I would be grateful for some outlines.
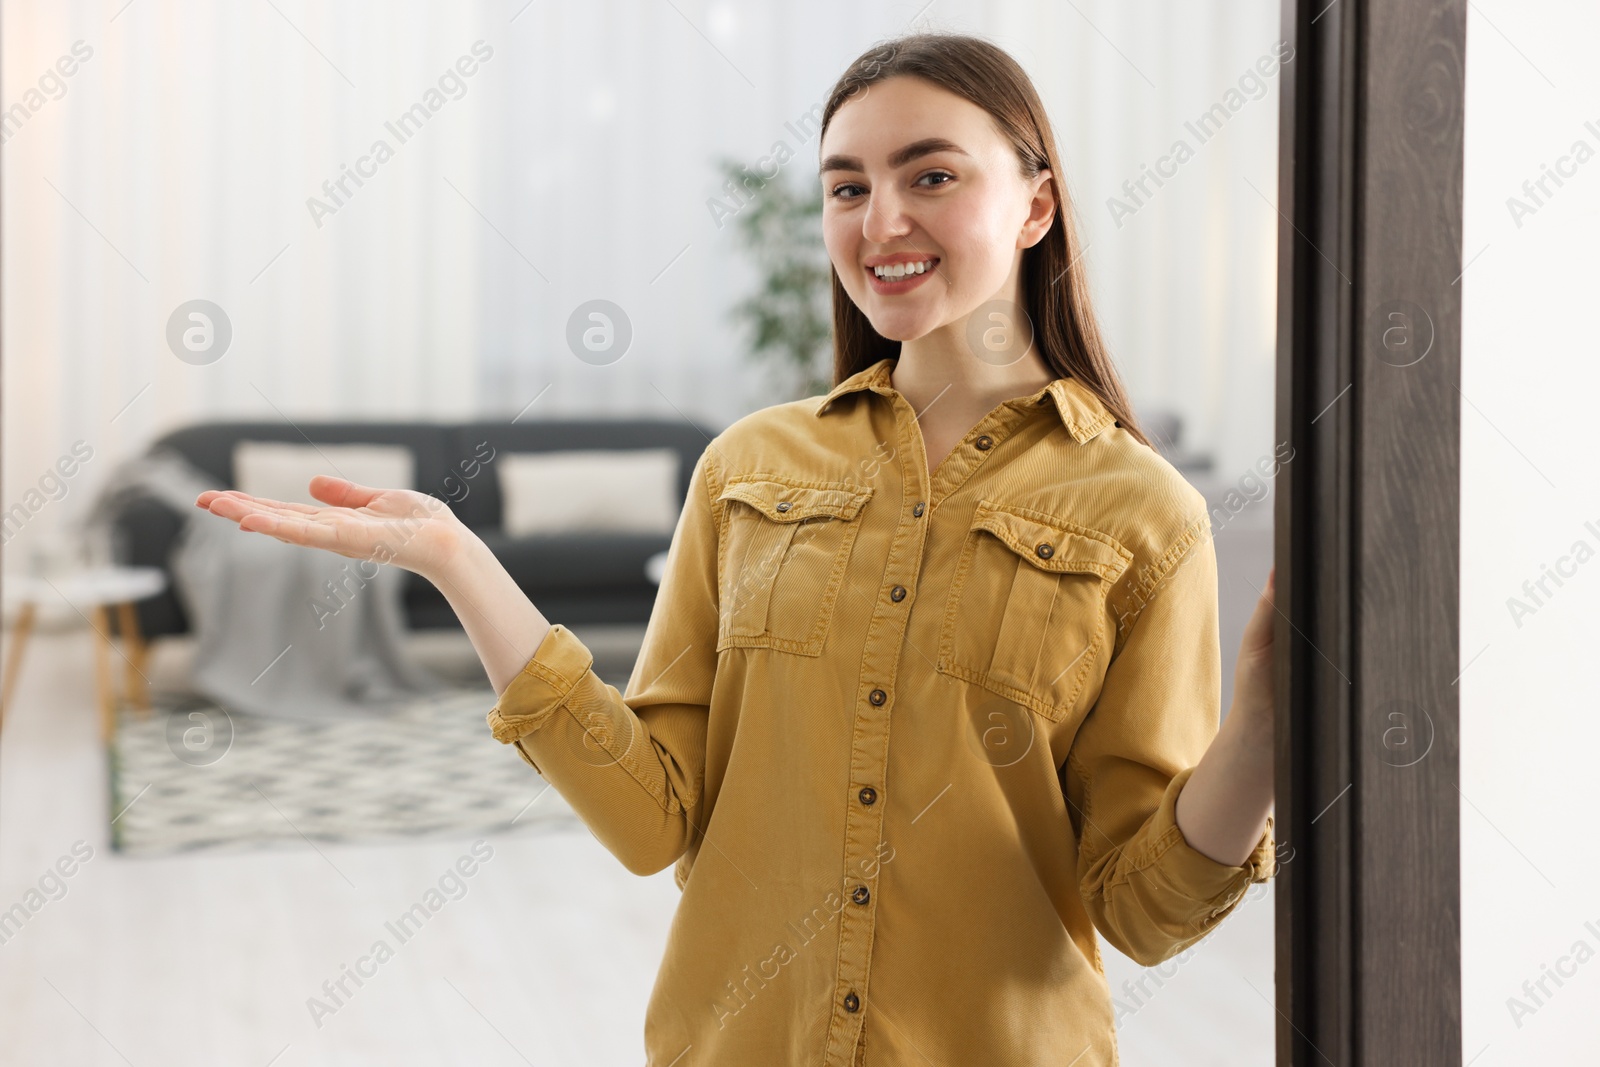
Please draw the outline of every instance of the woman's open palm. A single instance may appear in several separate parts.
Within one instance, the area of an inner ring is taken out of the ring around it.
[[[326,549],[348,557],[387,563],[427,576],[438,572],[456,554],[464,527],[445,501],[416,491],[368,487],[336,477],[317,475],[308,483],[312,497],[330,505],[322,507],[255,496],[235,490],[208,490],[195,499],[196,506],[238,523],[240,530],[265,533],[287,543]]]

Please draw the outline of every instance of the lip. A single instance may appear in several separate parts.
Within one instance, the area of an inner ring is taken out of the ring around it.
[[[940,257],[930,257],[924,254],[910,253],[902,253],[889,256],[871,256],[864,264],[864,270],[873,291],[882,295],[897,295],[911,291],[922,284],[938,270],[942,262]],[[894,281],[888,281],[878,278],[873,269],[877,266],[921,261],[929,258],[933,260],[932,265],[921,274],[913,275]]]

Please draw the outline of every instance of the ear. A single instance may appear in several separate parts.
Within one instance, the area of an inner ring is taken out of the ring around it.
[[[1018,248],[1026,248],[1037,244],[1049,230],[1055,216],[1056,204],[1051,171],[1047,168],[1042,170],[1031,180],[1032,194],[1028,216],[1019,234]]]

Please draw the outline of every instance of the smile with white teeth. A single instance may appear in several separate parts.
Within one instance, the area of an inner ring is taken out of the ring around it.
[[[872,269],[877,277],[884,280],[893,280],[915,274],[923,273],[932,266],[934,261],[931,257],[927,260],[884,266],[877,266]]]

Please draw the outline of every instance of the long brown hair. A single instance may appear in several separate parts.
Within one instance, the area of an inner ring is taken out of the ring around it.
[[[1052,128],[1031,80],[1016,61],[998,46],[974,36],[946,33],[917,33],[882,42],[857,57],[832,88],[823,112],[819,143],[837,109],[871,84],[900,74],[920,77],[966,99],[987,111],[1015,149],[1023,177],[1029,180],[1048,168],[1058,208],[1045,237],[1022,253],[1021,284],[1023,307],[1031,319],[1042,360],[1059,377],[1072,377],[1096,395],[1122,426],[1144,445],[1153,447],[1142,431],[1104,345],[1091,303],[1088,281],[1077,262],[1081,249]],[[884,358],[898,356],[902,343],[882,337],[851,299],[830,264],[834,332],[834,384]]]

